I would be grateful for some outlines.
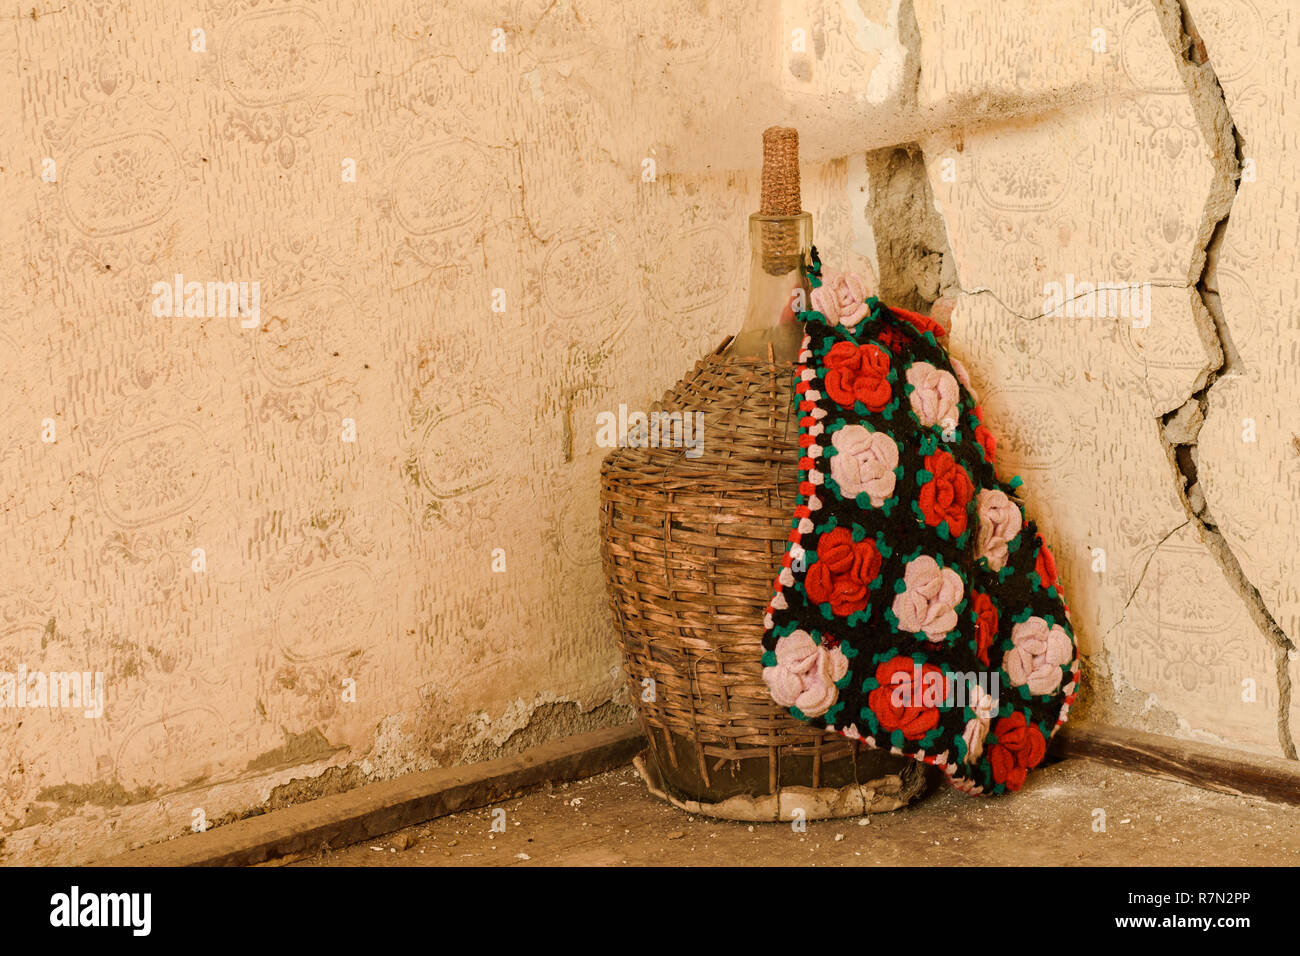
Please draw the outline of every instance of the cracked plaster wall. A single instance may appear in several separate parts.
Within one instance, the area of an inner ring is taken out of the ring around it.
[[[1004,444],[1057,551],[1088,666],[1086,714],[1115,723],[1293,757],[1291,680],[1296,632],[1296,549],[1300,472],[1293,401],[1298,393],[1294,256],[1284,236],[1298,221],[1280,141],[1291,131],[1283,103],[1291,93],[1296,56],[1286,39],[1293,14],[1284,4],[1117,0],[1107,3],[1010,3],[993,26],[979,7],[917,0],[922,40],[921,109],[958,100],[986,105],[1016,92],[1017,116],[991,116],[920,140],[959,274],[953,342],[987,392],[984,407],[1006,435]],[[1045,317],[1044,284],[1067,276],[1094,283],[1151,284],[1151,324],[1140,329],[1124,318]]]
[[[487,758],[628,717],[597,557],[595,413],[623,404],[642,409],[735,326],[745,298],[745,219],[756,203],[758,132],[776,122],[801,128],[805,200],[827,265],[873,271],[890,295],[917,307],[953,300],[953,340],[1057,553],[1087,660],[1085,713],[1135,727],[1294,757],[1288,719],[1296,630],[1297,348],[1292,251],[1298,209],[1285,113],[1295,87],[1294,14],[1265,0],[958,3],[954,0],[681,0],[643,6],[576,0],[490,4],[203,1],[161,5],[90,3],[0,20],[0,49],[15,66],[0,82],[0,180],[7,219],[0,246],[9,269],[0,289],[1,654],[31,668],[104,670],[109,708],[98,722],[52,713],[4,714],[0,746],[10,770],[0,800],[5,862],[78,862],[186,831],[197,807],[215,822],[414,770]],[[148,312],[151,284],[179,272],[198,279],[260,279],[265,323],[255,335],[226,320],[157,319]],[[1152,325],[1043,316],[1043,282],[1076,278],[1152,284]],[[343,416],[357,420],[357,444],[336,440]],[[57,443],[37,440],[43,418],[57,420]],[[340,182],[342,158],[357,160],[357,182]],[[192,548],[206,549],[208,571],[190,572]],[[342,679],[357,680],[357,703],[340,701]],[[1255,419],[1257,441],[1241,442],[1241,418]],[[57,184],[41,179],[46,156],[58,162]],[[205,29],[206,51],[191,50],[192,28]]]

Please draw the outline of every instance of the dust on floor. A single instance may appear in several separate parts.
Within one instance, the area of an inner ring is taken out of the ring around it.
[[[773,865],[865,866],[870,865],[1295,865],[1300,862],[1300,808],[1216,793],[1075,758],[1039,769],[1020,794],[990,799],[968,797],[942,786],[909,808],[865,818],[807,822],[803,833],[788,823],[746,824],[689,815],[649,795],[631,765],[579,782],[557,785],[489,807],[454,814],[358,845],[329,850],[291,864],[300,866]]]

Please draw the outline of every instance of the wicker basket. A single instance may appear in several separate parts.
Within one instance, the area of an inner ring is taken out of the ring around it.
[[[641,764],[650,786],[687,810],[740,819],[790,819],[798,806],[805,817],[842,816],[898,808],[922,793],[927,783],[922,764],[865,747],[801,723],[772,701],[761,676],[762,620],[784,552],[797,495],[798,455],[792,364],[724,357],[725,344],[703,360],[653,408],[666,411],[703,411],[702,454],[692,459],[683,448],[627,447],[612,452],[602,464],[602,555],[627,676],[650,747]]]

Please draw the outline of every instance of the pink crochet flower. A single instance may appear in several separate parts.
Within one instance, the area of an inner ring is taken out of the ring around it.
[[[941,568],[932,556],[922,555],[908,563],[904,575],[905,590],[895,596],[892,609],[901,630],[915,633],[924,632],[928,641],[939,642],[956,627],[958,619],[955,608],[962,600],[964,586],[961,577],[950,568]]]
[[[964,365],[955,357],[949,356],[949,361],[952,367],[954,373],[961,384],[969,393],[974,401],[978,403],[978,396],[972,385],[969,375]]]
[[[908,397],[913,410],[923,426],[930,427],[941,424],[956,423],[959,394],[958,382],[951,373],[924,362],[915,362],[907,369],[906,380],[914,387]]]
[[[763,668],[763,677],[775,702],[784,707],[797,706],[808,718],[824,715],[839,697],[835,682],[843,678],[848,671],[848,660],[838,647],[830,649],[816,643],[805,630],[796,630],[777,641],[775,649],[777,665]]]
[[[1013,627],[1011,639],[1014,646],[1005,655],[1002,666],[1013,686],[1027,685],[1031,694],[1044,695],[1054,693],[1060,685],[1063,673],[1061,668],[1073,659],[1073,643],[1061,625],[1049,626],[1042,617],[1033,616]]]
[[[996,699],[977,685],[971,684],[967,691],[970,706],[975,715],[966,725],[963,735],[967,750],[965,760],[969,765],[978,761],[983,752],[984,742],[988,732],[991,719],[996,709]]]
[[[868,309],[866,304],[867,288],[865,280],[857,273],[850,272],[842,274],[827,274],[822,285],[811,293],[812,308],[824,316],[828,325],[834,326],[841,325],[851,329],[867,315]]]
[[[1000,489],[983,489],[978,493],[977,506],[979,525],[977,544],[977,555],[987,559],[991,570],[999,571],[1005,566],[1008,559],[1008,545],[1021,531],[1022,517],[1019,507]]]
[[[860,425],[848,425],[833,433],[831,442],[838,454],[830,458],[830,472],[845,498],[853,498],[863,491],[867,493],[873,506],[880,507],[894,492],[896,481],[895,469],[900,461],[898,444],[884,432],[873,432]]]

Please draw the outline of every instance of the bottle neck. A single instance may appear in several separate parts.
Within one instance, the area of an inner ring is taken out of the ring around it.
[[[810,260],[812,233],[811,215],[804,212],[793,216],[751,215],[749,221],[751,263],[748,304],[742,326],[723,354],[729,358],[745,358],[782,363],[796,361],[804,331],[795,316],[796,309],[806,309],[810,289],[804,268]]]

